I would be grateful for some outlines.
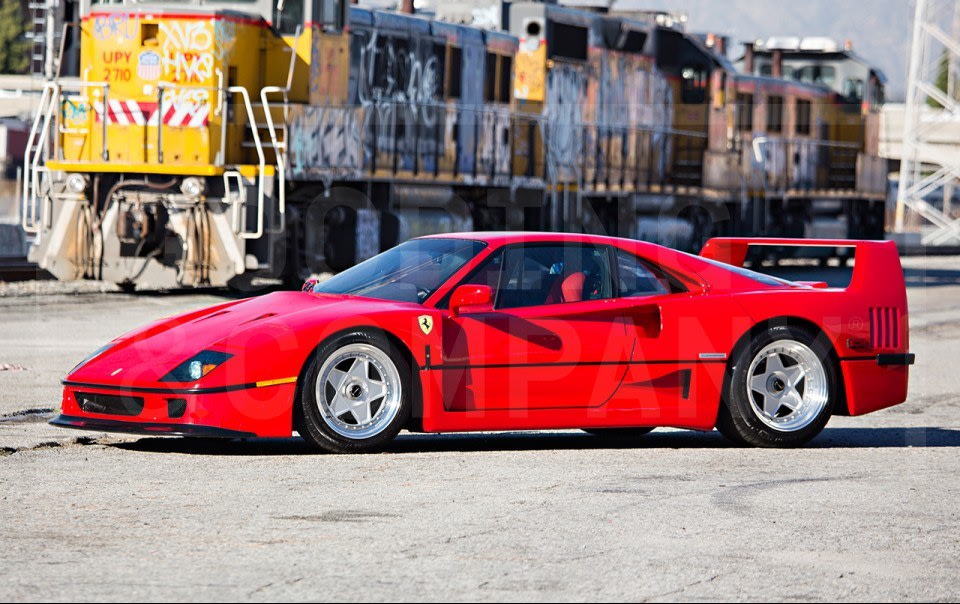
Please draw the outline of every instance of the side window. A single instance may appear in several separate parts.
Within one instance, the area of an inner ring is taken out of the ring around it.
[[[494,300],[496,301],[498,294],[503,262],[503,251],[499,250],[475,269],[464,279],[453,288],[445,296],[438,304],[438,308],[444,309],[448,308],[454,290],[463,285],[486,285],[492,288]]]
[[[680,292],[683,288],[656,267],[650,265],[634,255],[618,249],[616,254],[617,264],[618,288],[619,296],[623,297],[646,296]]]
[[[459,47],[449,47],[449,59],[447,62],[448,70],[446,91],[449,99],[460,99],[462,91],[462,51]]]
[[[738,130],[742,132],[753,132],[753,95],[745,93],[737,93],[736,97],[737,123]]]
[[[707,97],[707,71],[703,67],[697,66],[687,66],[682,69],[681,96],[683,104],[701,104],[705,102]]]
[[[778,133],[782,131],[783,115],[783,96],[769,96],[767,103],[767,130],[770,132],[776,132]]]
[[[796,114],[797,123],[796,124],[796,133],[802,135],[809,135],[811,131],[811,109],[812,105],[811,101],[798,99],[797,101]]]
[[[505,253],[497,300],[497,308],[503,309],[576,302],[608,298],[612,297],[612,283],[608,252],[603,247],[574,245],[532,245],[511,247]]]
[[[323,25],[325,30],[333,30],[340,31],[344,29],[346,12],[346,5],[344,0],[319,0],[319,8],[315,3],[314,14],[314,20]],[[301,5],[303,0],[298,0]]]
[[[286,0],[283,5],[283,10],[279,11],[274,8],[274,24],[279,33],[283,35],[291,35],[304,28],[304,0]]]
[[[497,54],[487,52],[485,56],[484,100],[487,102],[492,102],[496,100],[496,86],[497,80],[496,76],[497,64]]]

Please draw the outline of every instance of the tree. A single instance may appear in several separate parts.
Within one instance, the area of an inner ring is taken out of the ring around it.
[[[25,23],[21,10],[20,0],[0,0],[0,73],[12,73],[16,74],[25,73],[28,68],[30,47],[25,35],[26,30]]]
[[[943,50],[938,66],[937,75],[935,83],[936,88],[948,95],[950,56],[948,50]],[[931,97],[928,97],[927,104],[935,108],[943,108],[941,104]]]

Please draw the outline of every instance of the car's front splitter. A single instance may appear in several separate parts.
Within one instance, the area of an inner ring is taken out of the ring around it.
[[[48,423],[59,427],[101,432],[113,432],[140,435],[188,436],[195,437],[220,438],[254,438],[258,435],[253,433],[206,426],[186,424],[152,423],[143,423],[71,416],[61,414]]]

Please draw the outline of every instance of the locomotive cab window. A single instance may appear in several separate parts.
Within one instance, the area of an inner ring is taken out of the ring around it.
[[[836,79],[836,70],[833,66],[813,65],[809,65],[796,69],[793,73],[793,79],[801,82],[826,85],[832,87]]]
[[[314,3],[314,20],[318,23],[322,25],[323,29],[328,30],[340,31],[343,30],[346,22],[346,0],[312,0]],[[284,0],[285,5],[291,0]]]
[[[587,28],[556,22],[550,22],[552,33],[549,49],[551,59],[558,58],[585,62],[588,58],[588,32]]]
[[[707,70],[700,66],[685,66],[681,72],[682,79],[681,88],[681,99],[684,104],[701,104],[705,102],[707,98]]]
[[[305,12],[305,0],[283,0],[283,3],[277,2],[274,6],[274,26],[279,33],[283,35],[293,35],[304,30]]]
[[[862,100],[864,96],[864,83],[862,79],[858,79],[848,78],[845,82],[843,95],[851,101],[858,102]]]

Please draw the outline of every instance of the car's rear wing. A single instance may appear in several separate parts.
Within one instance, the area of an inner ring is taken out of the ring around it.
[[[890,241],[827,239],[754,238],[713,238],[707,241],[700,253],[702,257],[732,265],[742,267],[746,259],[749,247],[790,247],[855,248],[853,276],[847,289],[863,292],[877,293],[878,297],[889,298],[888,293],[898,300],[905,300],[905,282],[896,244]]]

